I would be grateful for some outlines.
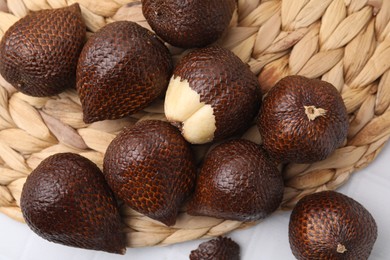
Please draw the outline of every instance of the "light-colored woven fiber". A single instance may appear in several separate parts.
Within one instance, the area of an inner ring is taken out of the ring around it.
[[[378,154],[390,136],[390,0],[239,0],[238,7],[230,28],[219,44],[232,50],[244,61],[248,63],[254,73],[258,74],[262,88],[266,92],[282,77],[292,74],[298,74],[313,78],[320,78],[334,84],[341,93],[350,116],[350,128],[347,141],[326,160],[309,165],[287,165],[283,170],[286,186],[282,209],[291,209],[302,196],[321,190],[335,189],[347,181],[353,172],[369,164]],[[14,219],[23,221],[19,205],[22,187],[28,174],[47,156],[60,152],[75,152],[87,157],[101,167],[105,149],[118,132],[125,126],[132,125],[139,119],[154,118],[163,119],[162,101],[158,101],[144,111],[125,119],[99,122],[88,125],[83,122],[79,98],[73,89],[51,98],[32,98],[16,91],[1,78],[0,99],[0,211]],[[167,227],[123,206],[122,213],[127,229],[129,247],[135,247],[171,244],[189,240],[220,235],[236,229],[256,224],[202,217],[195,217],[181,213],[174,227]],[[119,0],[96,1],[92,0],[0,0],[0,37],[16,21],[30,12],[48,8],[57,8],[79,2],[89,31],[94,32],[106,24],[118,20],[132,20],[148,28],[142,13],[139,1]],[[243,136],[258,143],[262,142],[255,126]],[[182,55],[183,49],[169,47],[176,60]],[[198,158],[202,157],[208,146],[197,149]]]

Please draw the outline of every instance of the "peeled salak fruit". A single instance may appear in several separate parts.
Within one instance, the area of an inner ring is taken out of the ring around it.
[[[164,110],[167,119],[180,129],[185,139],[189,142],[195,144],[201,144],[220,140],[241,132],[247,128],[258,112],[261,102],[260,86],[256,77],[250,70],[248,65],[241,61],[233,52],[218,46],[213,46],[192,51],[181,59],[175,68],[166,93]]]
[[[68,7],[57,9],[44,10],[31,13],[17,22],[7,30],[0,44],[0,72],[3,77],[19,91],[28,95],[35,96],[48,96],[57,94],[70,87],[75,87],[77,62],[81,51],[85,42],[86,34],[86,27],[82,18],[80,8],[78,4],[74,4]]]

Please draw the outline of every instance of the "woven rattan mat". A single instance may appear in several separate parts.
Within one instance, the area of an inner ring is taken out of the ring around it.
[[[378,154],[390,135],[390,0],[238,0],[238,9],[227,32],[219,44],[234,51],[241,59],[249,64],[253,72],[257,74],[262,87],[265,92],[271,88],[276,81],[287,75],[298,74],[313,78],[320,78],[334,84],[341,93],[350,116],[350,128],[347,141],[326,160],[309,165],[287,165],[283,171],[286,186],[282,209],[291,209],[301,196],[321,190],[334,189],[347,182],[352,173],[370,163]],[[83,122],[80,102],[75,90],[70,90],[51,98],[32,98],[17,92],[1,78],[0,86],[0,211],[14,219],[24,221],[19,207],[21,190],[27,175],[47,156],[60,152],[75,152],[87,157],[101,167],[105,149],[118,132],[125,126],[134,124],[137,120],[149,118],[164,118],[162,101],[158,101],[143,111],[126,119],[99,122],[88,125]],[[172,244],[183,241],[219,235],[254,224],[203,217],[193,217],[181,212],[175,226],[167,227],[123,206],[122,213],[128,236],[128,247],[135,247]],[[62,7],[79,2],[90,34],[106,24],[118,20],[131,20],[149,28],[142,14],[140,2],[128,0],[107,0],[103,1],[87,0],[0,0],[0,37],[16,21],[30,12],[45,9]],[[261,138],[254,126],[243,137],[259,143]],[[169,47],[176,61],[185,50]],[[197,151],[198,159],[202,157],[208,147],[203,145]]]

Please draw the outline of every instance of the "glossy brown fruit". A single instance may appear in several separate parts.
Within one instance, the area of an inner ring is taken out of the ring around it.
[[[240,250],[239,245],[230,238],[218,236],[217,238],[201,243],[197,249],[192,251],[190,255],[190,260],[240,260]]]
[[[348,260],[363,259],[367,259],[370,254],[377,237],[377,226],[373,217],[362,205],[353,199],[335,191],[324,191],[305,196],[301,199],[294,208],[290,217],[289,230],[289,236],[290,246],[295,257],[300,260],[325,259],[343,259]]]
[[[109,184],[116,195],[130,207],[149,217],[157,220],[169,226],[175,223],[178,211],[183,202],[190,194],[193,190],[196,176],[196,168],[192,152],[188,143],[183,139],[178,130],[167,122],[155,120],[140,121],[134,126],[130,128],[126,128],[112,141],[107,150],[104,159],[104,173]]]
[[[282,162],[307,163],[311,163],[325,159],[337,148],[341,145],[346,138],[349,124],[346,108],[342,98],[340,94],[334,86],[327,82],[316,79],[309,79],[302,76],[287,76],[281,80],[269,91],[267,96],[264,98],[257,123],[263,142],[264,149],[275,159]]]
[[[213,46],[192,51],[181,59],[175,69],[167,90],[165,101],[165,113],[169,121],[178,126],[186,140],[194,144],[200,144],[223,139],[246,129],[258,112],[261,101],[260,88],[256,76],[250,71],[249,67],[238,58],[235,54],[228,50],[217,46]]]
[[[164,40],[172,45],[185,48],[202,47],[212,43],[221,37],[231,21],[233,13],[236,7],[237,0],[215,0],[211,1],[207,0],[142,0],[142,10],[145,17],[152,29]]]
[[[225,219],[244,221],[252,221],[264,218],[278,208],[282,200],[284,188],[282,176],[278,170],[275,163],[264,153],[258,145],[246,140],[231,140],[217,146],[208,153],[200,170],[200,173],[196,185],[195,193],[188,206],[187,212],[192,215],[202,215]]]
[[[81,100],[85,123],[90,123],[106,119],[118,119],[140,111],[166,91],[173,65],[169,51],[161,41],[151,32],[135,23],[127,21],[119,21],[107,25],[95,33],[84,46],[77,67],[77,88]]]
[[[106,251],[113,253],[124,254],[126,250],[125,234],[121,230],[121,219],[116,201],[99,168],[91,161],[79,155],[70,153],[63,153],[53,155],[42,161],[39,165],[28,177],[22,191],[21,200],[21,209],[25,220],[30,228],[40,236],[52,242],[81,248]]]
[[[8,29],[2,39],[0,46],[0,72],[3,77],[18,90],[28,95],[35,96],[48,96],[58,94],[66,88],[75,86],[77,60],[84,44],[86,35],[86,27],[82,18],[80,8],[77,3],[65,8],[45,10],[33,12],[21,19]]]

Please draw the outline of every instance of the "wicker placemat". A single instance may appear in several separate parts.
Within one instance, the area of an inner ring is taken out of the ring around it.
[[[350,116],[350,129],[346,143],[326,160],[309,165],[287,165],[283,170],[286,186],[282,209],[290,209],[302,196],[319,190],[334,189],[345,183],[353,172],[369,164],[378,154],[390,135],[390,1],[386,0],[239,0],[238,8],[229,31],[218,43],[232,50],[258,74],[263,90],[267,91],[278,79],[291,74],[298,74],[313,78],[320,78],[334,84],[341,93]],[[27,176],[45,157],[58,152],[76,152],[90,159],[101,166],[105,149],[117,133],[125,126],[134,124],[138,119],[153,118],[163,119],[162,101],[158,101],[144,111],[126,119],[100,122],[87,125],[83,122],[80,102],[75,91],[70,90],[52,98],[32,98],[17,92],[1,78],[0,86],[0,211],[12,218],[24,222],[19,206],[21,190]],[[127,229],[129,247],[164,245],[205,237],[215,236],[254,224],[203,217],[192,217],[182,212],[175,226],[166,227],[123,206],[122,213]],[[119,0],[96,1],[92,0],[0,0],[0,37],[16,21],[31,11],[50,8],[57,8],[79,2],[89,31],[93,33],[107,23],[118,20],[133,20],[149,28],[142,14],[139,1]],[[260,139],[257,129],[253,127],[243,136],[259,143]],[[170,47],[177,60],[184,50]],[[196,150],[200,159],[207,149],[205,145]]]

